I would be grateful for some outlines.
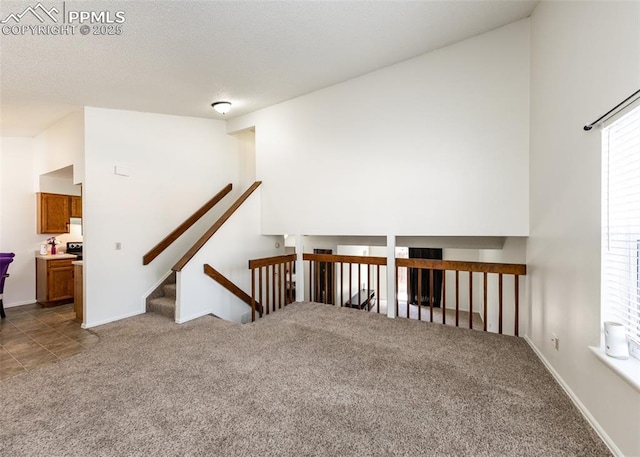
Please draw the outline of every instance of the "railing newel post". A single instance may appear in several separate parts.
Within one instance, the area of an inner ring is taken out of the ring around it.
[[[499,278],[499,288],[498,286],[499,292],[498,290],[499,296],[499,334],[502,334],[503,322],[503,274],[499,272],[498,280]]]
[[[433,312],[435,296],[434,295],[434,271],[433,269],[429,269],[429,287],[430,285],[429,294],[430,316],[430,322],[433,322]]]
[[[443,324],[446,325],[446,274],[447,270],[442,270],[442,310]]]
[[[340,307],[343,307],[344,299],[344,263],[340,261]]]
[[[515,313],[514,332],[515,336],[519,336],[519,275],[515,274],[514,277],[515,300]]]
[[[255,269],[252,268],[251,271],[251,316],[252,322],[255,322]]]
[[[395,282],[396,286],[394,291],[395,295],[395,317],[399,317],[399,299],[397,283],[398,284],[399,273],[398,269],[399,269],[398,265],[396,263],[395,270]],[[408,300],[408,296],[407,294],[407,298]]]
[[[459,327],[459,271],[455,269],[455,282],[456,288],[455,292],[456,302],[455,312],[456,320],[456,327]]]
[[[361,269],[362,265],[361,264],[357,264],[358,274],[358,286],[357,290],[360,291],[361,283]],[[362,305],[362,295],[359,291],[358,296],[358,308],[361,309]],[[364,290],[364,286],[363,289],[361,290]]]
[[[335,282],[337,278],[338,280],[337,269],[338,266],[335,261],[330,263],[333,265],[333,278],[334,282],[333,283],[333,290],[331,291],[333,296],[333,306],[334,306],[338,305],[338,301],[336,296],[338,293],[338,287],[337,289],[336,284]]]
[[[257,267],[259,268],[258,272],[259,290],[259,299],[261,304],[263,304],[263,267]],[[263,317],[264,309],[264,305],[263,307],[262,305],[261,310],[259,313],[259,317],[261,318]]]
[[[417,277],[418,281],[417,288],[418,295],[417,299],[418,313],[418,320],[422,320],[421,317],[422,300],[421,302],[422,294],[422,269],[417,269],[418,273]]]
[[[473,271],[469,271],[469,329],[473,329]]]
[[[377,271],[376,276],[377,280],[376,297],[376,306],[377,312],[379,315],[380,311],[380,265],[377,265]]]
[[[487,332],[487,322],[488,306],[487,299],[488,301],[487,281],[487,277],[488,273],[484,271],[483,276],[483,306],[484,310],[483,319],[484,317],[483,330]]]

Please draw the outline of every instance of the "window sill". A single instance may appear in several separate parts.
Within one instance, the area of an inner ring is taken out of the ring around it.
[[[623,379],[638,392],[640,392],[640,361],[632,356],[625,360],[617,359],[606,355],[604,348],[600,347],[589,346],[589,348],[599,360]]]

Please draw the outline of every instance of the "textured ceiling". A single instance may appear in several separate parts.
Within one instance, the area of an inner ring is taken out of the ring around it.
[[[72,36],[0,35],[0,134],[4,136],[33,136],[69,112],[82,106],[92,106],[212,118],[222,118],[209,107],[213,101],[224,99],[234,102],[230,117],[257,110],[372,71],[496,28],[530,15],[538,1],[461,1],[317,2],[313,1],[281,2],[144,1],[128,2],[104,1],[64,2],[65,10],[124,11],[126,19],[120,36],[83,36],[78,31]],[[16,2],[3,0],[0,4],[0,20],[37,4],[37,0]],[[62,8],[63,1],[42,1],[42,6]],[[20,23],[40,24],[35,18],[25,15]]]

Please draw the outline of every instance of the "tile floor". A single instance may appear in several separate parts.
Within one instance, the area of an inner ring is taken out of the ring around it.
[[[75,313],[73,309],[73,304],[64,305],[48,308],[35,304],[6,308],[6,319],[0,320],[0,381],[13,377],[72,356],[96,344],[99,339],[96,334],[88,330],[82,329],[79,322],[75,321]]]

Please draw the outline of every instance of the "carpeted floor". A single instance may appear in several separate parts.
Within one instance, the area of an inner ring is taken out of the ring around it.
[[[148,314],[96,328],[101,341],[90,350],[43,369],[15,377],[0,383],[0,456],[144,456],[154,455],[269,456],[384,456],[388,455],[577,456],[611,455],[522,339],[420,322],[316,304],[294,304],[256,323],[242,326],[207,317],[179,326],[159,315]]]

